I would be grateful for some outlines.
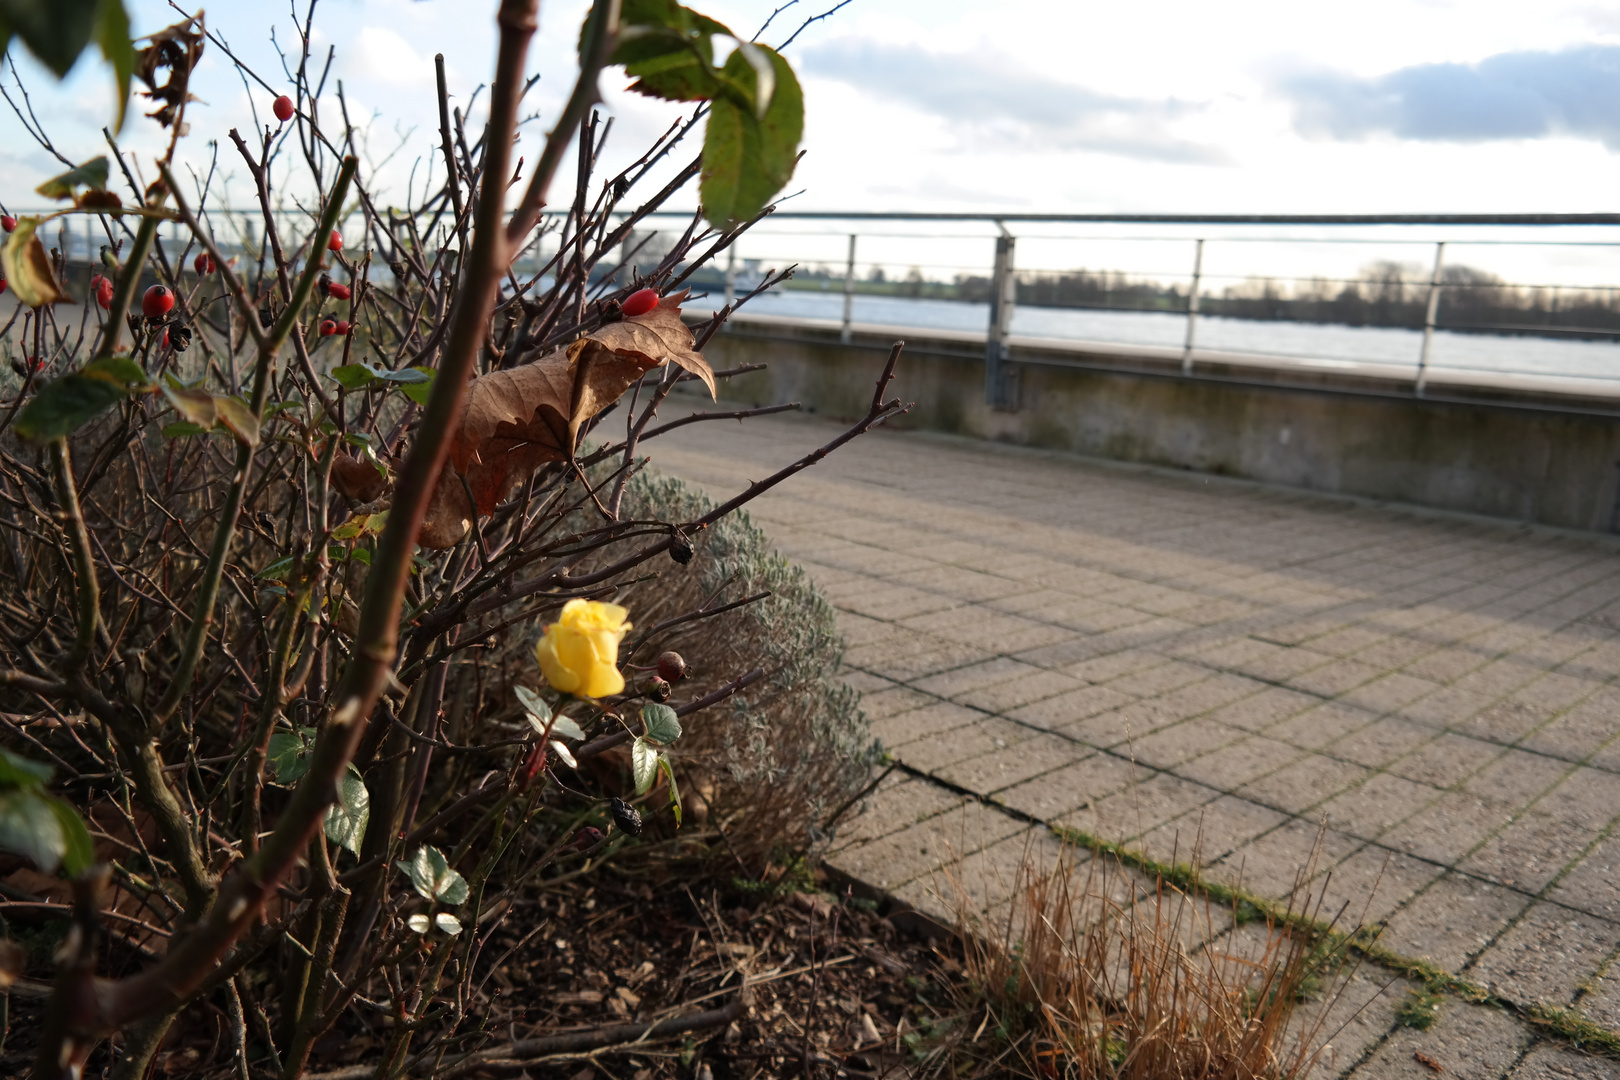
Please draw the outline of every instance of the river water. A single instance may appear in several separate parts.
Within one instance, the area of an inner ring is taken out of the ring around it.
[[[1334,362],[1391,364],[1416,370],[1423,333],[1412,330],[1199,316],[1195,348]],[[1560,376],[1620,383],[1620,342],[1436,331],[1428,360],[1431,368],[1450,371]],[[1153,312],[1100,311],[1022,306],[1015,309],[1012,331],[1015,336],[1180,348],[1186,339],[1186,316]],[[854,322],[983,333],[989,317],[986,304],[857,294],[852,313]],[[844,298],[840,291],[776,290],[753,299],[744,310],[752,315],[841,320]]]

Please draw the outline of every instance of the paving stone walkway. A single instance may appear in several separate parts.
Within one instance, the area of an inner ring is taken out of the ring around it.
[[[1284,899],[1313,855],[1329,911],[1348,903],[1348,919],[1382,924],[1386,948],[1439,965],[1515,1003],[1572,1007],[1595,1024],[1620,1029],[1620,909],[1620,544],[1605,536],[1565,533],[916,433],[877,432],[754,503],[753,517],[832,597],[849,640],[846,677],[862,690],[875,731],[901,765],[844,831],[829,862],[838,870],[924,909],[937,909],[945,871],[986,907],[1002,902],[1025,850],[1047,859],[1059,844],[1045,825],[1066,826],[1165,860],[1196,858],[1209,877]],[[1389,976],[1362,970],[1367,1006],[1335,1040],[1334,1072],[1354,1069],[1357,1080],[1424,1074],[1413,1046],[1447,1048],[1455,1077],[1620,1077],[1620,1066],[1542,1041],[1505,1011],[1455,1004],[1428,1033],[1393,1025],[1402,984],[1376,995]],[[658,467],[727,494],[830,438],[837,424],[791,415],[689,427],[651,446]]]

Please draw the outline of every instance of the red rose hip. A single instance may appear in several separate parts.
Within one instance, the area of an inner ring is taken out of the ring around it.
[[[331,234],[327,245],[328,249],[335,252],[340,251],[343,246],[343,240],[341,232],[334,229]]]
[[[201,252],[196,255],[193,263],[195,272],[200,276],[206,276],[215,272],[216,264],[212,257],[206,252]]]
[[[319,336],[326,337],[334,335],[337,331],[338,323],[334,320],[329,318],[321,321],[319,325]]]
[[[327,286],[327,295],[332,298],[338,300],[347,300],[351,299],[352,293],[350,287],[337,283],[332,283]]]
[[[292,118],[295,112],[294,105],[290,97],[283,95],[275,99],[272,108],[274,114],[278,120],[284,123]]]
[[[347,320],[338,320],[335,325],[334,331],[337,336],[346,336],[351,332],[352,326]]]
[[[142,311],[147,318],[155,320],[161,318],[174,308],[175,302],[174,293],[165,286],[158,284],[149,288],[142,297]]]
[[[115,289],[112,281],[105,277],[98,276],[93,283],[97,304],[104,310],[109,309],[112,301]]]
[[[635,317],[646,314],[656,308],[659,302],[659,295],[655,289],[647,288],[633,293],[622,302],[622,313],[627,317]]]
[[[17,223],[17,219],[11,215],[8,214],[4,215],[0,215],[0,227],[3,227],[5,232],[9,233],[15,230]]]

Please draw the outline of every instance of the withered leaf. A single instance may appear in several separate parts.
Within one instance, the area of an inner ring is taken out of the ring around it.
[[[461,424],[451,443],[449,460],[430,501],[418,540],[425,548],[450,548],[467,534],[474,514],[487,515],[520,483],[542,464],[571,458],[582,426],[618,398],[647,372],[668,362],[696,375],[714,392],[713,369],[693,347],[695,339],[679,317],[685,292],[665,298],[648,314],[616,322],[526,365],[476,378],[469,386]]]
[[[359,460],[344,453],[334,456],[331,473],[331,485],[342,494],[363,503],[370,502],[378,498],[386,488],[388,478],[369,462]]]
[[[668,361],[699,377],[714,399],[717,390],[711,365],[694,349],[695,337],[681,318],[681,305],[689,295],[689,289],[679,293],[663,297],[655,308],[643,315],[627,318],[604,327],[592,334],[591,338],[620,353],[634,353],[647,357],[656,366]]]

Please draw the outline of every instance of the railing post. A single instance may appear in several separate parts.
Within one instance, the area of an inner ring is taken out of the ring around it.
[[[728,248],[728,256],[724,279],[724,303],[727,308],[731,307],[735,300],[736,245],[732,244]]]
[[[849,238],[846,271],[844,278],[844,298],[840,339],[842,343],[847,344],[851,341],[855,274],[857,234],[850,234]]]
[[[991,284],[986,349],[986,403],[997,410],[1013,411],[1018,408],[1018,392],[1016,375],[1008,361],[1010,328],[1016,301],[1016,279],[1014,271],[1015,239],[998,220],[1001,235],[996,238],[995,255]]]
[[[1189,292],[1186,316],[1187,320],[1182,363],[1182,374],[1190,374],[1192,370],[1192,359],[1199,306],[1203,254],[1205,241],[1200,237],[1196,241],[1194,266]]]
[[[1422,343],[1415,385],[1415,394],[1420,397],[1425,393],[1428,363],[1439,302],[1444,255],[1445,242],[1437,242],[1435,260],[1429,286]]]

